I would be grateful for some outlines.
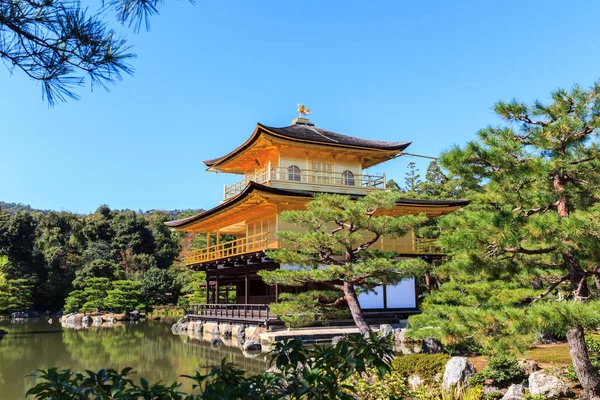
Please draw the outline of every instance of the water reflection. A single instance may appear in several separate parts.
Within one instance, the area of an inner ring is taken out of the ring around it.
[[[43,319],[14,324],[9,321],[0,321],[0,329],[7,329],[10,333],[0,340],[0,399],[21,399],[32,382],[32,378],[25,377],[34,370],[54,366],[80,371],[85,369],[96,370],[107,367],[121,369],[127,366],[133,366],[138,374],[147,378],[151,381],[171,382],[177,379],[184,384],[184,390],[191,390],[191,382],[178,377],[183,374],[191,374],[195,371],[206,371],[206,368],[219,363],[224,358],[251,372],[260,372],[265,370],[267,362],[264,354],[245,356],[241,349],[234,347],[214,347],[200,338],[173,335],[169,329],[173,321],[148,321],[131,324],[122,324],[111,327],[92,327],[82,330],[64,329],[58,324],[49,324]]]

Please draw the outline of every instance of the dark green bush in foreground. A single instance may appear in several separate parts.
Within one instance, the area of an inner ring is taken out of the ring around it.
[[[517,361],[514,356],[506,354],[499,354],[489,359],[485,368],[471,378],[470,383],[473,384],[481,384],[487,380],[492,380],[496,385],[505,386],[524,378],[523,374],[520,369]]]
[[[27,393],[28,398],[39,400],[81,400],[85,399],[106,400],[170,400],[273,399],[354,399],[355,388],[349,384],[349,377],[368,372],[382,377],[390,371],[391,349],[387,341],[372,335],[369,339],[350,337],[331,347],[305,348],[297,338],[276,344],[272,354],[273,371],[247,377],[246,372],[224,361],[205,375],[199,373],[185,378],[194,380],[193,393],[185,393],[180,390],[181,385],[177,382],[169,385],[149,384],[144,378],[140,378],[138,383],[131,378],[131,369],[127,368],[120,372],[108,368],[97,372],[87,371],[83,374],[67,370],[59,371],[55,368],[39,370],[35,376],[35,385]]]

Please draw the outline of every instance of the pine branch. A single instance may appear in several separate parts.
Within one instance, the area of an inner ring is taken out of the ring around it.
[[[525,249],[521,247],[515,248],[503,248],[504,251],[510,253],[514,253],[532,255],[536,255],[550,253],[555,251],[559,248],[556,246],[551,246],[553,247],[538,249]]]
[[[569,275],[567,275],[563,277],[558,281],[554,282],[547,290],[538,296],[534,299],[533,299],[531,303],[534,303],[542,299],[546,296],[559,285],[565,281],[569,278]]]

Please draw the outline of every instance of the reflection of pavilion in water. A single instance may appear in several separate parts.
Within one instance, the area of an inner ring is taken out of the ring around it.
[[[236,337],[230,338],[221,338],[226,345],[220,346],[215,346],[210,344],[200,333],[197,337],[185,337],[186,351],[198,359],[205,360],[206,364],[199,367],[206,367],[207,370],[214,366],[219,365],[223,359],[234,364],[239,368],[251,374],[255,374],[264,372],[269,368],[270,360],[270,354],[262,352],[246,352],[242,350],[241,345],[242,341],[238,341]]]

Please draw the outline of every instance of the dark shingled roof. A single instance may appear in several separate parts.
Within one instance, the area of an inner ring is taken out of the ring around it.
[[[312,191],[306,191],[276,188],[264,185],[251,181],[242,192],[229,200],[209,210],[194,216],[178,220],[164,222],[165,225],[171,227],[181,227],[198,220],[209,216],[221,210],[225,209],[242,200],[256,190],[272,194],[293,196],[300,197],[312,197],[317,193]],[[448,200],[418,199],[407,198],[397,200],[396,204],[401,205],[413,205],[450,206],[465,206],[469,204],[469,200]],[[357,199],[365,196],[361,195],[349,195],[353,199]],[[328,193],[331,194],[340,194],[338,193]]]
[[[294,140],[323,143],[327,145],[347,147],[348,146],[365,148],[379,150],[398,151],[402,151],[412,143],[410,142],[389,142],[365,139],[345,135],[330,131],[307,124],[298,123],[282,128],[271,127],[258,123],[257,126],[264,132],[273,134]],[[219,158],[203,161],[209,167],[234,154],[250,145],[254,141],[253,139],[240,148],[225,156]]]

